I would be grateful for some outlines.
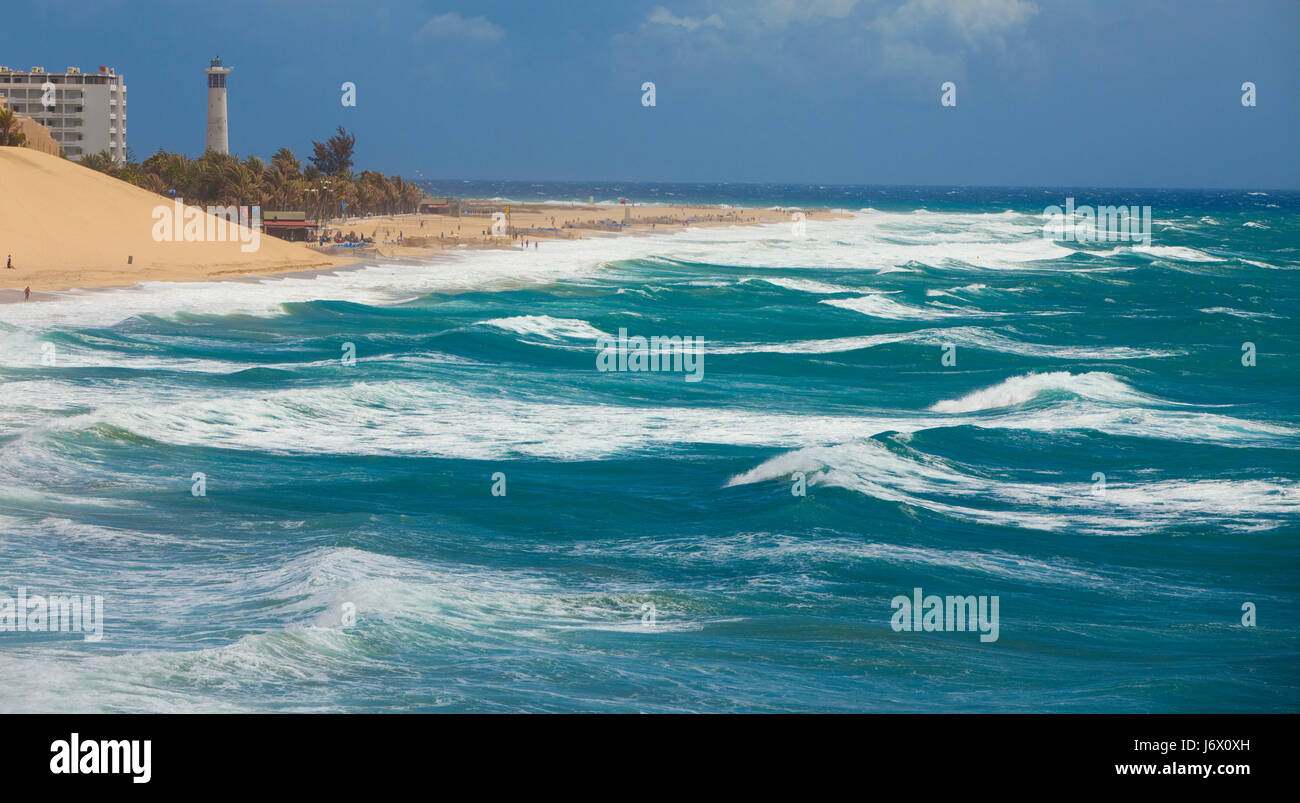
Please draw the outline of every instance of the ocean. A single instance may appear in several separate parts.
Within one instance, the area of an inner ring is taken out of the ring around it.
[[[320,275],[67,293],[47,302],[0,306],[0,711],[765,712],[1296,712],[1300,689],[1300,327],[1300,194],[1278,192],[433,182],[430,192],[529,201],[582,199],[840,208],[847,219],[556,242],[526,251],[475,251]],[[1151,242],[1075,242],[1043,236],[1043,209],[1076,204],[1151,206]],[[4,597],[102,596],[102,638],[4,625]],[[699,338],[694,373],[670,361],[660,371],[600,370],[602,349],[634,337]],[[997,606],[993,630],[955,617],[947,597]],[[934,595],[946,603],[932,622],[902,606]]]

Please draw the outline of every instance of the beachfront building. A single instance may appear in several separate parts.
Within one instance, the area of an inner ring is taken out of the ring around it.
[[[417,211],[421,214],[433,214],[459,216],[459,206],[454,199],[449,197],[435,198],[424,196],[419,203]]]
[[[126,159],[126,88],[123,77],[112,68],[100,66],[96,73],[83,73],[79,68],[69,67],[62,73],[46,72],[41,66],[22,71],[0,65],[0,94],[6,97],[8,105],[18,114],[26,115],[48,130],[68,158],[75,160],[85,155],[107,151],[112,159],[121,165]]]
[[[312,241],[316,239],[319,227],[316,221],[308,219],[305,212],[291,211],[262,211],[262,228],[265,233],[290,241]]]
[[[222,154],[229,154],[226,89],[227,76],[234,68],[223,66],[219,56],[210,60],[210,66],[204,71],[207,77],[208,95],[206,141],[206,151]]]

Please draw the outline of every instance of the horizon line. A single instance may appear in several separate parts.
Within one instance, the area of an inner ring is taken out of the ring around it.
[[[1300,194],[1300,187],[1218,186],[1188,187],[1165,186],[1060,184],[929,184],[891,183],[872,184],[810,181],[731,181],[596,179],[417,178],[402,177],[416,183],[451,182],[505,182],[551,184],[598,184],[671,185],[690,184],[720,186],[785,186],[789,187],[808,186],[883,189],[986,189],[1019,190],[1029,189],[1052,190],[1131,190],[1173,192],[1213,192],[1217,191],[1250,192],[1271,192]]]

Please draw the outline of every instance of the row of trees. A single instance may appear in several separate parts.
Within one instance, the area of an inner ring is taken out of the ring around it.
[[[419,187],[398,175],[390,177],[370,170],[353,173],[352,160],[355,138],[340,126],[336,135],[323,142],[313,142],[314,154],[305,168],[288,148],[282,148],[273,155],[269,164],[251,155],[241,162],[237,157],[209,152],[197,159],[161,150],[139,163],[131,159],[118,166],[107,152],[85,155],[78,163],[159,194],[184,198],[187,203],[207,205],[259,205],[265,210],[306,211],[311,218],[337,217],[345,202],[347,214],[397,214],[416,211],[423,194]]]

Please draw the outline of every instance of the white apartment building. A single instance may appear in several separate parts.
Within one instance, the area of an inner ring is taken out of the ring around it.
[[[107,151],[118,164],[126,160],[126,88],[123,76],[117,74],[113,68],[99,67],[97,72],[85,73],[73,66],[61,73],[48,73],[38,66],[26,71],[0,66],[0,95],[15,112],[27,115],[48,128],[69,159],[76,160],[85,155]]]

